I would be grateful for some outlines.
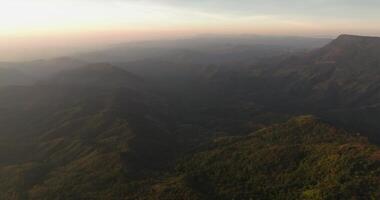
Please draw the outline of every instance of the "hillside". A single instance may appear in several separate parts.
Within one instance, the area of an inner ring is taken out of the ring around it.
[[[141,89],[144,81],[139,77],[122,69],[107,63],[96,63],[87,65],[73,69],[68,70],[64,70],[60,72],[48,79],[40,82],[40,84],[54,85],[61,86],[69,86],[92,87],[126,87],[132,89]]]
[[[379,179],[380,175],[380,167],[379,148],[371,145],[364,138],[352,136],[347,132],[329,125],[309,116],[300,116],[282,124],[275,125],[258,131],[246,137],[226,138],[216,140],[212,146],[189,157],[178,164],[176,175],[167,179],[164,183],[159,183],[154,186],[152,191],[153,199],[170,199],[174,198],[187,199],[376,199],[380,197]]]
[[[354,136],[350,133],[322,122],[312,116],[301,116],[284,123],[264,128],[247,136],[233,137],[222,137],[179,160],[174,171],[161,169],[161,173],[149,173],[147,166],[164,160],[162,153],[171,150],[152,145],[157,144],[157,137],[151,145],[145,136],[142,142],[144,149],[138,150],[135,137],[142,138],[142,132],[120,119],[115,123],[105,126],[104,131],[97,131],[97,136],[89,134],[87,138],[77,137],[87,132],[85,128],[75,136],[63,136],[41,140],[32,154],[38,152],[44,159],[31,156],[28,161],[16,162],[12,164],[2,163],[0,169],[0,197],[6,199],[53,199],[57,198],[82,199],[238,199],[256,198],[261,199],[379,199],[380,169],[379,148],[368,143],[365,138]],[[161,158],[157,153],[143,162],[144,157],[149,155],[148,149],[161,153]],[[99,123],[105,125],[105,121],[98,119]],[[145,127],[150,122],[144,121]],[[160,133],[160,139],[164,134]]]
[[[342,35],[324,47],[305,53],[296,54],[284,59],[275,60],[271,63],[260,63],[239,71],[227,70],[216,73],[208,81],[216,87],[223,84],[222,88],[232,88],[225,93],[239,93],[234,95],[239,100],[247,103],[254,102],[263,106],[272,111],[298,115],[304,113],[311,113],[338,124],[361,133],[369,137],[372,142],[380,143],[378,132],[380,127],[375,119],[380,118],[380,78],[379,74],[380,62],[378,55],[380,51],[380,38],[362,36]]]
[[[303,82],[304,88],[298,88],[302,90],[294,91],[301,94],[304,90],[309,89],[310,95],[306,96],[308,101],[320,100],[330,104],[328,106],[337,108],[347,106],[359,106],[375,104],[380,100],[379,88],[380,88],[379,82],[380,78],[378,74],[380,67],[380,58],[377,56],[380,52],[380,38],[357,36],[342,35],[326,46],[302,56],[289,59],[279,65],[283,65],[274,71],[274,76],[294,78],[297,83],[291,83],[297,87],[299,82]],[[335,101],[330,99],[335,97]],[[295,90],[297,88],[288,88]]]
[[[0,199],[49,199],[62,198],[66,199],[87,198],[114,198],[124,194],[128,190],[120,189],[133,182],[127,181],[134,177],[145,176],[165,167],[176,154],[175,135],[169,131],[166,113],[167,109],[160,99],[152,95],[144,94],[125,88],[106,89],[97,87],[93,88],[46,86],[33,86],[29,87],[14,87],[2,89],[0,93],[0,110],[2,114],[0,118],[1,139],[0,146]]]
[[[14,69],[6,68],[0,68],[0,87],[4,86],[15,85],[25,85],[32,84],[34,80],[30,77],[20,71]]]
[[[301,61],[295,59],[291,61],[284,62],[281,68],[274,71],[274,75],[283,80],[278,84],[286,85],[286,89],[282,89],[286,94],[282,93],[283,97],[290,100],[293,108],[297,108],[304,111],[308,109],[311,112],[317,113],[326,118],[342,124],[348,127],[368,134],[372,140],[379,141],[377,131],[379,128],[378,123],[371,120],[380,116],[378,101],[380,103],[380,78],[379,74],[380,62],[378,55],[380,51],[380,38],[359,36],[342,35],[325,47],[315,51],[309,55],[302,57]],[[289,83],[285,83],[288,79],[293,79]]]

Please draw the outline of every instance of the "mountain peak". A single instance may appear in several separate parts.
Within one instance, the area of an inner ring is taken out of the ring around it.
[[[335,45],[340,45],[340,46],[344,45],[346,47],[351,46],[349,47],[356,46],[356,47],[359,46],[380,45],[380,37],[367,36],[351,35],[347,34],[343,34],[339,36],[330,44]]]
[[[380,40],[380,37],[368,36],[353,35],[349,34],[342,34],[338,36],[336,40]]]
[[[338,37],[329,44],[322,48],[314,52],[314,62],[318,64],[335,64],[341,62],[360,63],[362,67],[366,63],[375,63],[378,59],[378,55],[380,51],[380,37],[364,36],[353,35],[343,34]],[[368,59],[370,56],[371,60]]]

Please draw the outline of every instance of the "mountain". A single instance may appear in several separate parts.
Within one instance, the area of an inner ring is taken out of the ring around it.
[[[57,58],[46,60],[39,60],[20,62],[16,62],[0,63],[0,67],[9,68],[17,70],[35,79],[44,79],[56,74],[64,70],[74,69],[78,67],[82,67],[88,63],[80,60],[68,57],[59,57]]]
[[[173,59],[184,62],[190,62],[206,64],[213,64],[241,62],[245,63],[254,61],[259,57],[268,57],[268,55],[275,55],[320,47],[331,41],[330,39],[322,38],[291,37],[281,36],[242,35],[241,35],[204,35],[186,39],[170,40],[147,41],[115,45],[107,49],[74,56],[72,57],[90,62],[119,62],[117,63],[133,62],[141,60],[156,60],[173,61]]]
[[[346,35],[342,35],[328,45],[303,56],[290,58],[282,63],[275,70],[265,72],[273,74],[267,78],[278,80],[278,89],[284,91],[279,93],[282,100],[286,99],[290,104],[286,105],[293,109],[308,111],[321,114],[331,120],[335,120],[359,131],[366,132],[374,140],[379,142],[377,132],[379,127],[376,122],[371,120],[380,116],[378,101],[380,103],[380,78],[379,74],[380,64],[380,58],[377,56],[380,51],[380,38]]]
[[[37,145],[32,148],[26,146],[22,148],[30,148],[26,155],[23,151],[25,161],[19,160],[10,163],[2,162],[0,169],[0,197],[7,199],[53,199],[57,198],[80,199],[169,199],[177,198],[186,199],[243,199],[248,198],[271,199],[335,199],[339,198],[376,199],[380,196],[379,185],[380,170],[379,148],[368,143],[366,139],[352,134],[310,116],[305,116],[294,118],[285,123],[270,126],[246,136],[232,137],[222,137],[179,160],[174,171],[161,167],[161,173],[150,173],[148,165],[162,162],[166,155],[179,147],[161,146],[159,140],[166,140],[174,137],[157,131],[163,126],[149,127],[152,121],[140,121],[140,129],[134,126],[135,121],[127,118],[113,119],[112,109],[105,113],[83,118],[88,125],[77,130],[68,128],[76,121],[67,120],[65,127],[49,130],[34,144],[20,144],[25,145]],[[15,156],[17,152],[11,151],[15,153],[6,156]],[[167,166],[163,163],[155,166]],[[3,143],[2,150],[6,148]]]
[[[143,85],[143,81],[141,78],[122,69],[106,63],[98,63],[94,64],[91,64],[73,69],[69,70],[64,70],[60,72],[48,79],[40,82],[40,84],[44,84],[66,86],[94,87],[101,87],[99,86],[108,87],[122,87],[135,88]]]
[[[262,62],[237,71],[229,70],[220,71],[209,78],[208,82],[218,88],[224,87],[226,93],[235,93],[236,101],[249,103],[254,102],[262,106],[267,110],[295,115],[311,113],[338,124],[361,133],[370,138],[374,142],[380,142],[378,132],[380,128],[376,120],[380,115],[379,109],[380,95],[380,78],[379,74],[380,64],[378,56],[380,49],[379,38],[362,36],[342,35],[324,47],[303,53],[298,53],[283,59],[278,59],[272,62]]]
[[[326,46],[322,48],[301,56],[291,58],[280,64],[281,66],[274,70],[273,76],[296,78],[298,82],[304,81],[304,87],[309,87],[313,94],[321,95],[316,98],[329,98],[330,93],[335,93],[336,97],[339,101],[334,105],[330,105],[335,107],[350,106],[356,106],[364,104],[373,104],[379,101],[379,86],[380,77],[378,74],[380,67],[380,60],[377,55],[380,51],[380,38],[358,36],[342,35]],[[315,98],[313,95],[309,98]]]
[[[169,99],[144,87],[143,80],[132,74],[112,65],[101,63],[64,71],[34,85],[5,87],[0,89],[0,169],[0,199],[118,199],[126,197],[144,187],[144,183],[159,176],[172,166],[176,159],[195,147],[206,143],[215,135],[214,130],[205,130],[202,124],[192,122],[197,116],[175,104]]]
[[[180,149],[176,144],[176,135],[170,131],[170,122],[166,113],[168,109],[159,97],[123,87],[116,88],[102,87],[72,87],[48,85],[35,85],[37,86],[3,88],[0,92],[0,130],[0,199],[53,199],[57,198],[72,199],[116,199],[127,192],[134,185],[133,179],[147,176],[167,166]]]
[[[19,71],[15,69],[5,68],[0,68],[0,88],[1,86],[18,85],[25,85],[32,84],[34,80],[30,77]]]
[[[153,187],[151,193],[152,199],[171,199],[175,198],[184,199],[376,199],[380,197],[380,167],[379,148],[368,143],[365,138],[354,136],[343,130],[322,122],[311,116],[300,116],[282,124],[278,124],[258,131],[249,136],[233,138],[224,138],[216,140],[212,146],[184,159],[177,165],[176,172],[161,183],[156,183]]]
[[[321,60],[319,62],[323,63],[324,62],[345,62],[343,61],[350,62],[359,62],[366,65],[372,64],[376,64],[380,59],[376,56],[379,52],[380,48],[380,38],[376,37],[361,36],[349,35],[341,35],[328,45],[316,52]]]

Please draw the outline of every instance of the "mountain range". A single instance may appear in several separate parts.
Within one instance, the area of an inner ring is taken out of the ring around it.
[[[380,85],[379,68],[380,38],[348,35],[341,35],[336,40],[297,38],[222,38],[208,39],[201,38],[182,41],[149,42],[129,47],[124,46],[78,56],[21,63],[1,63],[0,80],[0,199],[376,199],[380,198],[380,138],[377,120],[380,116]]]

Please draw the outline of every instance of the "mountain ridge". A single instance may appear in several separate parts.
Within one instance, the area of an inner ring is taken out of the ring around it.
[[[64,85],[69,86],[96,87],[102,86],[105,87],[128,87],[132,89],[143,89],[144,80],[138,76],[131,73],[113,65],[108,63],[93,63],[95,64],[90,64],[80,67],[73,69],[65,70],[58,73],[51,78],[39,82],[39,84]]]
[[[312,116],[302,116],[293,118],[286,122],[267,127],[247,136],[235,138],[226,138],[215,141],[212,146],[183,159],[177,166],[177,172],[174,177],[168,178],[165,182],[157,184],[151,194],[157,198],[170,199],[176,197],[183,199],[306,199],[339,199],[344,198],[372,199],[380,197],[379,182],[380,172],[377,167],[380,161],[376,156],[380,151],[377,147],[371,145],[363,138],[352,136],[346,131],[324,123]],[[369,176],[364,175],[372,170]]]

